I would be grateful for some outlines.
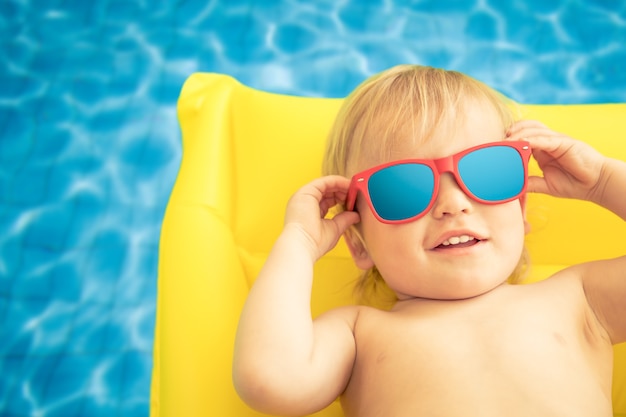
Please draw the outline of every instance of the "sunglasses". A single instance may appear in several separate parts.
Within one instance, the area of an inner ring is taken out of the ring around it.
[[[356,174],[352,178],[346,201],[347,210],[354,211],[359,190],[363,195],[376,218],[383,223],[398,224],[414,221],[427,214],[434,204],[438,194],[441,174],[451,172],[460,187],[471,199],[483,204],[502,204],[516,199],[526,192],[528,173],[528,164],[532,150],[526,141],[502,141],[483,144],[465,150],[451,156],[433,160],[425,159],[412,159],[396,161],[376,166]]]

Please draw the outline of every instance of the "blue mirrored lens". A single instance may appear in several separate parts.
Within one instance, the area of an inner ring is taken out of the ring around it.
[[[515,197],[522,191],[524,184],[524,167],[522,158],[515,148],[505,146],[494,146],[476,150],[463,157],[458,164],[458,172],[463,182],[470,192],[480,199],[494,202],[503,201]]]
[[[381,218],[393,221],[408,219],[421,213],[427,208],[433,196],[434,184],[434,174],[430,167],[425,165],[408,163],[388,167],[373,173],[368,182],[368,191],[375,210]]]

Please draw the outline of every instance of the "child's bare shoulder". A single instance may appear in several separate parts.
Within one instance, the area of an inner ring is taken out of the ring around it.
[[[385,322],[392,320],[395,317],[389,311],[362,305],[349,305],[337,307],[327,311],[315,318],[314,322],[316,327],[321,328],[325,328],[337,334],[349,331],[352,337],[356,337],[357,328],[385,325]]]
[[[405,326],[416,321],[423,323],[430,322],[445,326],[446,322],[457,323],[460,318],[474,317],[479,318],[489,318],[493,321],[494,311],[508,327],[519,320],[532,321],[533,316],[546,318],[551,317],[558,321],[563,320],[576,327],[582,326],[593,333],[592,338],[605,338],[606,333],[588,301],[583,278],[585,267],[576,266],[564,269],[541,281],[534,283],[514,285],[504,285],[473,299],[452,301],[438,300],[415,300],[397,304],[392,310],[383,310],[366,306],[342,306],[329,311],[316,318],[316,322],[334,324],[354,334],[358,332],[361,337],[370,330],[376,330],[373,334],[379,334],[384,329],[391,329],[396,325]]]
[[[315,322],[342,322],[348,325],[353,329],[360,317],[364,315],[385,313],[382,311],[372,307],[361,305],[345,305],[343,306],[336,307],[321,314],[315,318]]]
[[[609,338],[614,345],[626,341],[626,322],[622,319],[626,314],[626,276],[626,255],[618,258],[594,261],[577,265],[565,270],[559,275],[578,283],[584,295],[585,301],[589,308],[593,312],[593,316],[606,332],[605,337]]]

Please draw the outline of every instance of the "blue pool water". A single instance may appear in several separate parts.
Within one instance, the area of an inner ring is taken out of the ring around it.
[[[343,97],[366,76],[397,63],[419,63],[461,70],[488,83],[518,101],[529,103],[581,103],[626,102],[626,2],[619,0],[531,0],[525,1],[467,0],[280,0],[263,2],[251,0],[176,1],[172,0],[4,0],[0,1],[0,297],[0,415],[5,416],[147,416],[155,309],[158,239],[163,212],[181,159],[180,137],[174,107],[182,82],[194,71],[226,72],[255,87],[288,94]]]

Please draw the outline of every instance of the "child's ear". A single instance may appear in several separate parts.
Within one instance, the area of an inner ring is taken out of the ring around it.
[[[524,217],[524,229],[525,235],[529,234],[531,230],[531,225],[527,220],[525,216]]]
[[[350,227],[344,234],[344,239],[348,247],[352,257],[358,269],[367,270],[374,267],[374,263],[370,256],[364,241],[359,232],[355,227]]]

